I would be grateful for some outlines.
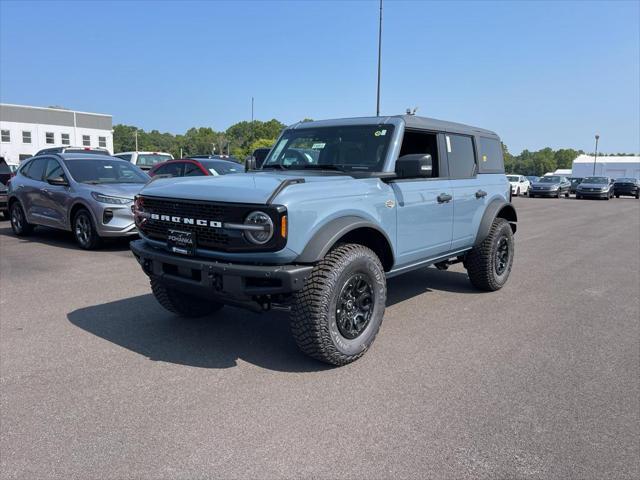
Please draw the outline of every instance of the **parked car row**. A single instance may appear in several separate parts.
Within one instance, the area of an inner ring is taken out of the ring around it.
[[[608,177],[596,176],[583,178],[554,175],[548,175],[538,178],[512,174],[507,176],[511,186],[512,196],[527,195],[532,198],[537,197],[554,197],[558,198],[567,197],[574,193],[577,199],[594,198],[610,199],[614,197],[629,196],[640,198],[640,180],[633,178],[626,178],[612,179]]]

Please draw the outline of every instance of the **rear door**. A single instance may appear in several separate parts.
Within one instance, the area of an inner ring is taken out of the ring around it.
[[[487,191],[483,187],[483,181],[478,174],[478,164],[476,156],[475,140],[472,136],[459,134],[447,133],[445,138],[450,180],[453,193],[453,207],[454,213],[452,243],[452,250],[457,250],[469,247],[474,243],[478,227],[487,202]]]
[[[43,214],[44,208],[44,199],[42,190],[46,184],[42,180],[48,157],[37,157],[29,162],[28,169],[24,171],[24,178],[17,188],[19,198],[23,206],[27,218],[30,223],[47,224],[46,218]]]
[[[57,159],[53,158],[48,158],[43,179],[45,183],[43,190],[43,210],[42,214],[46,217],[47,224],[54,227],[63,228],[67,228],[67,213],[70,201],[70,186],[52,185],[47,182],[47,178],[57,178],[62,177],[69,181],[62,167]]]

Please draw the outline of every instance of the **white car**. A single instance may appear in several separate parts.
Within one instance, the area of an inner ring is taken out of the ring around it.
[[[507,178],[511,186],[511,192],[513,196],[525,195],[529,192],[530,186],[530,182],[525,176],[521,175],[507,175]]]
[[[116,157],[129,161],[143,170],[150,170],[155,164],[174,159],[170,153],[162,152],[130,151],[132,152],[123,152],[113,155]]]

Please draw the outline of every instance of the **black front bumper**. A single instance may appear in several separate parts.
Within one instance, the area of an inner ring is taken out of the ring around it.
[[[615,195],[628,196],[636,196],[638,193],[638,188],[636,187],[615,187],[614,190]]]
[[[313,267],[308,265],[254,265],[231,263],[181,256],[152,247],[142,239],[130,242],[130,248],[145,273],[180,291],[205,298],[215,298],[224,303],[234,303],[250,301],[258,301],[269,296],[290,294],[303,288],[305,280],[310,274]]]

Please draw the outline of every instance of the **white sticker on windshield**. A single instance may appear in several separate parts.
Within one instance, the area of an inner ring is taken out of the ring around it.
[[[374,134],[376,137],[381,136],[385,136],[387,131],[386,129],[382,129],[384,130],[379,130],[374,133]]]
[[[208,169],[213,176],[217,176],[219,175],[217,171],[213,168],[210,168]]]
[[[107,169],[111,169],[114,167],[110,165],[104,165],[103,168]]]
[[[323,149],[326,145],[326,143],[315,143],[312,145],[312,149]]]

